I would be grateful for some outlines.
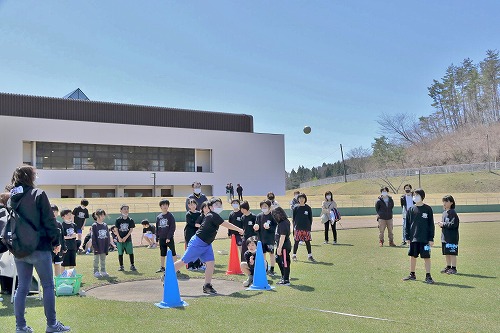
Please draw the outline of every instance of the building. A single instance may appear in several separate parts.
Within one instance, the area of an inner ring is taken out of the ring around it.
[[[191,193],[192,181],[199,181],[203,184],[202,191],[208,195],[224,195],[226,183],[241,183],[244,189],[244,195],[260,195],[272,191],[279,195],[285,194],[284,138],[282,134],[253,133],[253,116],[247,115],[90,101],[81,90],[77,89],[63,98],[56,98],[0,93],[0,184],[8,184],[14,168],[23,163],[36,165],[39,177],[36,184],[48,193],[50,197],[123,197],[146,196],[185,196]]]

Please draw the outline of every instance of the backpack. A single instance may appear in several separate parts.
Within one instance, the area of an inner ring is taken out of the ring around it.
[[[339,210],[335,208],[332,208],[330,215],[331,216],[331,220],[332,222],[336,222],[341,220],[341,216]]]
[[[16,207],[10,207],[10,199],[7,206],[6,223],[0,234],[0,242],[18,259],[23,258],[31,254],[37,249],[39,242],[39,235],[38,231],[32,223],[28,220],[23,218],[16,210],[19,205],[21,200],[17,203]]]

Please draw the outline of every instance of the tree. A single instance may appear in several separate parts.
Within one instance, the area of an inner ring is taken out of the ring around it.
[[[346,158],[346,163],[349,167],[350,173],[364,173],[367,171],[366,168],[369,162],[371,155],[371,150],[368,148],[363,148],[361,145],[360,147],[354,148],[346,153],[347,160]]]
[[[375,143],[372,143],[373,155],[372,155],[375,160],[381,168],[385,168],[395,166],[404,168],[404,157],[405,155],[403,147],[397,144],[389,143],[386,137],[382,136],[383,137],[375,138]]]

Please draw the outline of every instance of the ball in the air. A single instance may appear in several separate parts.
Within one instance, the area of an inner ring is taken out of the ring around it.
[[[305,134],[309,134],[311,131],[311,127],[309,126],[305,126],[303,130],[303,131]]]

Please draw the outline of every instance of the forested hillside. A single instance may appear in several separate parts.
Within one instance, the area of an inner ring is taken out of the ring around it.
[[[387,136],[375,137],[370,148],[359,147],[346,152],[345,167],[347,174],[362,173],[375,170],[407,168],[418,166],[429,166],[500,161],[500,63],[499,52],[495,50],[487,50],[485,59],[476,64],[468,57],[459,65],[450,64],[441,79],[435,79],[427,89],[430,100],[430,115],[417,118],[403,111],[395,115],[382,113],[377,120],[381,130]],[[343,175],[344,171],[342,160],[332,163],[327,163],[310,169],[300,166],[287,174],[287,189],[297,188],[301,182]]]

